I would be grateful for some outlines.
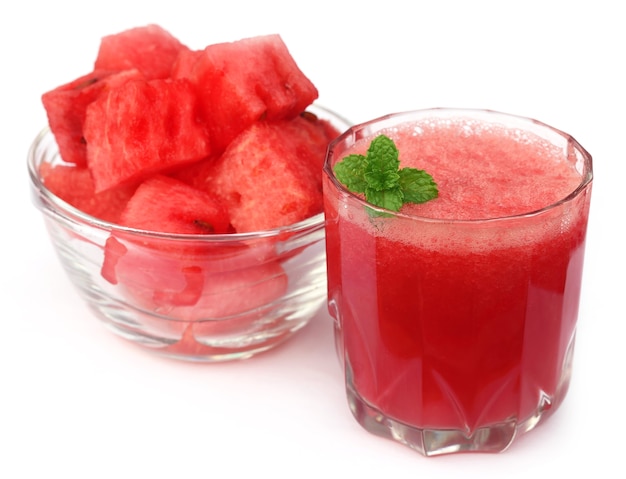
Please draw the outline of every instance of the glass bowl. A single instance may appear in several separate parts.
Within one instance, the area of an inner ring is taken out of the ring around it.
[[[327,295],[324,218],[323,212],[293,225],[260,232],[206,235],[180,235],[149,232],[120,226],[97,219],[78,210],[54,195],[42,182],[39,173],[42,164],[62,162],[53,134],[46,128],[35,139],[29,150],[28,159],[31,193],[36,206],[42,213],[51,241],[70,280],[95,315],[114,333],[146,349],[169,357],[193,361],[212,362],[247,358],[276,346],[304,327],[325,303]],[[317,105],[308,110],[327,120],[341,132],[349,127],[348,121]]]

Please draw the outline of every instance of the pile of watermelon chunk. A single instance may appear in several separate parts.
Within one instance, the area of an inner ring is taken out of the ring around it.
[[[43,94],[42,101],[63,162],[42,165],[43,183],[55,194],[81,211],[109,222],[140,229],[170,233],[206,234],[260,231],[296,223],[322,211],[321,170],[328,143],[340,133],[328,122],[305,110],[319,97],[317,89],[298,67],[279,35],[265,35],[227,43],[212,44],[201,50],[190,49],[159,25],[146,25],[103,37],[92,71]]]

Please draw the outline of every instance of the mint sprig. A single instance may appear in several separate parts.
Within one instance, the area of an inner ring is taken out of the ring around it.
[[[431,175],[423,170],[409,167],[400,168],[399,152],[393,140],[384,135],[380,135],[373,139],[365,155],[355,154],[348,155],[335,165],[334,170],[336,178],[352,192],[364,194],[367,202],[378,207],[397,212],[406,203],[422,203],[438,197],[438,188]]]

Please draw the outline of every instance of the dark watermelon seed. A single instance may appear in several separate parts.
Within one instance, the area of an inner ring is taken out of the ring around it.
[[[194,224],[203,230],[207,233],[214,233],[214,228],[212,224],[203,220],[196,219],[195,221],[194,219]]]

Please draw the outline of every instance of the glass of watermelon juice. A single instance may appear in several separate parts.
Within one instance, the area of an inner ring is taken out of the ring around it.
[[[192,361],[211,362],[248,358],[284,342],[307,324],[325,304],[327,289],[325,265],[324,216],[322,212],[295,224],[264,231],[202,235],[159,233],[120,226],[85,213],[59,198],[42,182],[42,171],[53,165],[65,165],[53,134],[47,128],[36,138],[29,151],[28,160],[32,196],[37,207],[41,210],[54,247],[71,281],[91,309],[112,331],[138,345],[165,356]],[[311,106],[310,111],[342,131],[349,125],[343,118],[323,108]]]
[[[398,441],[426,455],[473,451],[494,452],[504,451],[518,435],[530,430],[559,408],[570,381],[592,181],[592,158],[572,137],[540,122],[491,111],[435,109],[394,114],[352,127],[331,144],[324,169],[329,308],[334,320],[336,347],[344,369],[348,402],[355,418],[368,431]],[[422,169],[432,175],[440,190],[438,198],[421,204],[405,204],[398,213],[376,208],[343,186],[334,173],[334,164],[351,153],[365,154],[371,140],[382,133],[395,141],[401,165]]]

